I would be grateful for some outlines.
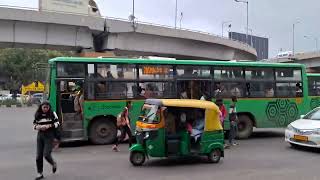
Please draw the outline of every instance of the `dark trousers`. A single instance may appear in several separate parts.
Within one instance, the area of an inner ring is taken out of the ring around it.
[[[235,122],[233,123],[230,122],[229,138],[229,144],[232,144],[236,136],[237,132],[237,126]]]
[[[124,125],[126,126],[122,126],[118,129],[120,129],[121,133],[120,137],[116,139],[115,145],[117,145],[122,141],[125,139],[126,135],[127,134],[128,134],[129,140],[128,139],[129,143],[129,147],[131,147],[132,143],[132,135],[131,130],[128,125]]]
[[[53,146],[53,140],[54,136],[53,132],[49,134],[48,133],[40,132],[39,132],[37,136],[37,151],[36,162],[38,174],[43,172],[43,156],[47,161],[47,162],[54,166],[55,162],[52,157],[51,154]]]

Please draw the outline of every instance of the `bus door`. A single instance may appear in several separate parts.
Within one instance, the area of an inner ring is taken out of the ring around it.
[[[85,133],[84,135],[83,117],[80,106],[82,106],[79,101],[77,95],[79,98],[79,91],[82,90],[83,92],[84,79],[59,79],[57,82],[57,108],[57,112],[62,125],[61,126],[61,131],[62,131],[61,135],[62,141],[75,140],[79,140],[84,139]]]

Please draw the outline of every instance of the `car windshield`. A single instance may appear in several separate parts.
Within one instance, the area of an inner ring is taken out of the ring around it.
[[[146,121],[149,123],[157,123],[159,122],[159,118],[158,113],[159,113],[158,109],[159,109],[157,105],[149,105],[145,104],[142,109],[141,115],[141,119],[139,120]]]
[[[320,120],[320,109],[316,109],[312,111],[303,118],[304,119],[316,120]]]

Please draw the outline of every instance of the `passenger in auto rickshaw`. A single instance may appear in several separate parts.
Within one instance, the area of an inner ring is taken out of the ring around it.
[[[195,144],[197,141],[201,136],[203,132],[204,128],[204,112],[203,112],[200,110],[195,110],[195,119],[193,123],[192,129],[191,136],[194,140]]]

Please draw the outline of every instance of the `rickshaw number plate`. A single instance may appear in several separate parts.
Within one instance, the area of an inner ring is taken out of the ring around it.
[[[308,137],[307,136],[295,135],[294,134],[294,139],[301,141],[308,141]]]

